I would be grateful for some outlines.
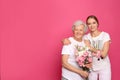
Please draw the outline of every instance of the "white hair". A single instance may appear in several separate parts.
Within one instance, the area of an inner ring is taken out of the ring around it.
[[[72,29],[73,31],[75,26],[76,27],[82,25],[84,26],[84,32],[87,32],[88,28],[86,24],[82,21],[80,20],[78,20],[73,24]]]

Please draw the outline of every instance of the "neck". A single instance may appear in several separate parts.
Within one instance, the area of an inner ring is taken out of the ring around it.
[[[74,37],[75,40],[79,42],[82,42],[82,38],[78,38]]]
[[[91,36],[94,37],[98,36],[100,33],[100,31],[98,30],[91,32]]]

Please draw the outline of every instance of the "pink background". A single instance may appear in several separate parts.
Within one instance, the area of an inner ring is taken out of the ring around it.
[[[100,24],[100,29],[109,33],[110,33],[112,39],[112,43],[110,48],[109,55],[111,60],[112,68],[112,80],[119,80],[120,78],[119,74],[120,72],[120,62],[119,64],[120,56],[119,48],[120,42],[119,36],[120,28],[120,4],[120,0],[1,0],[0,3],[0,39],[1,67],[1,80],[60,80],[61,74],[61,50],[62,46],[61,41],[63,38],[68,37],[72,35],[71,27],[74,21],[81,19],[84,21],[88,15],[94,14],[98,17]]]

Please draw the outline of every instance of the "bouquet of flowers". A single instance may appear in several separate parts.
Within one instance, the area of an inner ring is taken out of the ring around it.
[[[90,52],[88,47],[85,47],[77,45],[75,47],[75,54],[76,60],[81,68],[86,71],[90,72],[90,70],[87,66],[86,68],[86,64],[90,64],[92,61],[92,57],[91,52]]]

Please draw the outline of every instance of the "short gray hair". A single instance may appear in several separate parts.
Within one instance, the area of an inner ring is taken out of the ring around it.
[[[82,21],[80,20],[78,20],[73,24],[72,29],[73,30],[75,29],[73,28],[81,25],[84,25],[84,32],[87,32],[88,28],[86,24]]]

